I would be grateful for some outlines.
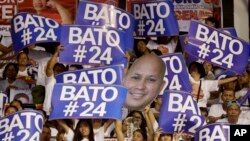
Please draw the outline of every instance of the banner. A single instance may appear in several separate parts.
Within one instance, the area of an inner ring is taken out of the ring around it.
[[[247,66],[248,62],[250,44],[236,37],[234,37],[219,30],[197,22],[198,21],[191,21],[190,28],[188,35],[189,37],[188,42],[188,46],[186,47],[186,51],[188,54],[200,59],[203,60],[210,62],[213,64],[222,68],[231,70],[237,73],[238,74],[242,74]]]
[[[94,2],[90,1],[80,0],[78,7],[76,19],[76,24],[85,25],[99,26],[107,28],[113,28],[118,29],[125,32],[126,36],[127,37],[123,40],[126,40],[126,50],[132,50],[134,45],[133,40],[134,42],[133,35],[135,23],[133,15],[132,15],[128,13],[124,10],[119,8],[112,5]]]
[[[55,84],[53,91],[52,98],[52,111],[49,118],[50,120],[57,119],[63,119],[86,118],[100,118],[122,119],[122,108],[126,98],[127,90],[125,87],[117,85],[92,85],[70,84]]]
[[[183,131],[183,133],[192,134],[192,135],[196,133],[205,123],[205,119],[201,113],[196,101],[190,93],[179,91],[166,91],[163,95],[162,104],[159,117],[159,127],[164,130],[161,130],[165,133],[171,133]]]
[[[124,58],[125,44],[125,35],[122,31],[109,28],[104,28],[93,26],[71,25],[63,25],[62,27],[61,36],[62,40],[61,42],[64,47],[64,50],[60,52],[59,61],[65,63],[84,64],[99,64],[110,65],[119,64],[126,59]]]
[[[17,8],[16,1],[11,0],[7,1],[8,0],[3,0],[1,1],[0,2],[0,6],[1,4],[0,9],[0,35],[6,36],[10,36],[10,21],[17,12]]]
[[[165,81],[165,85],[163,89],[164,90],[175,90],[191,92],[192,88],[191,83],[189,83],[189,77],[187,68],[185,63],[184,58],[181,53],[172,53],[174,54],[170,54],[162,56],[161,57],[164,62],[165,62],[166,66],[166,70],[164,79]]]
[[[188,0],[190,1],[184,0],[174,0],[173,2],[175,14],[178,21],[180,31],[187,32],[189,29],[190,22],[191,20],[195,20],[204,21],[206,18],[211,17],[215,17],[219,22],[221,18],[221,0]]]
[[[131,11],[135,18],[135,36],[138,37],[147,37],[170,36],[179,35],[179,33],[178,24],[175,16],[174,9],[172,1],[168,0],[160,0],[156,1],[150,1],[136,2],[132,2],[131,8],[132,7]]]
[[[121,84],[124,74],[124,69],[123,65],[114,65],[112,66],[108,66],[93,68],[80,70],[64,72],[65,73],[60,73],[60,74],[56,76],[56,83],[60,83],[75,84],[75,83],[82,84],[110,84],[108,85],[115,84]]]
[[[0,118],[4,116],[5,105],[8,103],[8,98],[7,94],[3,93],[4,92],[0,92]]]
[[[16,112],[1,119],[0,120],[0,139],[3,141],[40,141],[42,132],[43,124],[44,121],[43,120],[44,118],[42,113],[34,110],[21,110],[23,111]]]
[[[14,50],[17,52],[30,45],[35,43],[52,42],[60,42],[60,26],[57,22],[52,19],[37,15],[22,12],[15,15],[11,21],[11,35],[12,37]]]
[[[214,124],[209,124],[203,127],[198,131],[195,134],[195,136],[194,141],[230,141],[230,125],[226,123],[212,123]],[[231,134],[233,134],[232,132]]]

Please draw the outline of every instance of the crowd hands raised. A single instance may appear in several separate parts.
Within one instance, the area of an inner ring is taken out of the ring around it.
[[[129,62],[122,84],[128,89],[127,99],[124,105],[123,114],[123,120],[105,119],[73,119],[47,120],[50,112],[52,90],[56,82],[54,76],[67,71],[88,68],[97,66],[82,65],[76,64],[70,65],[59,63],[58,58],[63,47],[57,44],[42,44],[45,47],[39,47],[41,44],[33,45],[14,55],[8,55],[13,61],[2,66],[2,74],[0,82],[0,91],[6,94],[10,97],[11,93],[11,89],[31,89],[32,100],[27,100],[27,97],[16,97],[6,105],[2,117],[7,116],[23,109],[35,109],[44,113],[44,123],[42,133],[42,141],[56,140],[61,141],[100,141],[106,138],[114,138],[120,141],[128,140],[137,141],[174,141],[183,140],[187,141],[194,140],[193,136],[182,132],[170,133],[163,133],[158,124],[158,120],[162,102],[162,97],[158,96],[165,83],[163,79],[165,72],[164,62],[158,57],[161,55],[178,52],[180,50],[178,36],[172,37],[160,37],[156,39],[135,39],[134,50],[125,54]],[[208,62],[198,63],[200,62],[192,62],[187,66],[190,76],[190,82],[193,89],[191,93],[197,101],[202,114],[206,120],[206,124],[220,122],[224,122],[234,124],[250,124],[250,113],[248,107],[248,101],[241,106],[238,101],[246,94],[250,87],[250,67],[246,68],[244,74],[239,76],[228,76],[217,81],[216,77],[222,70]],[[0,44],[0,49],[2,53],[1,57],[12,51],[10,47],[6,47]],[[4,59],[9,60],[6,55]]]

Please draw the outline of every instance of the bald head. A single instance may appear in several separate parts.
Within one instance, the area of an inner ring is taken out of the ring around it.
[[[152,54],[147,54],[145,55],[144,55],[139,58],[133,63],[128,71],[128,73],[132,70],[138,66],[136,65],[143,65],[151,67],[155,66],[158,71],[156,72],[159,72],[159,76],[162,78],[164,77],[166,69],[166,66],[164,62],[158,55]]]
[[[144,108],[148,105],[157,97],[164,85],[164,78],[166,67],[165,69],[165,64],[162,59],[158,56],[153,54],[146,54],[141,57],[134,62],[128,71],[125,77],[124,76],[123,84],[128,90],[127,99],[126,97],[125,107],[132,110],[140,110]]]

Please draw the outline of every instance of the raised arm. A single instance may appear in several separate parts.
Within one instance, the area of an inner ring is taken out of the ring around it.
[[[53,75],[54,73],[53,74],[53,69],[55,65],[58,61],[59,52],[64,48],[60,45],[58,46],[57,47],[57,48],[55,52],[48,62],[46,68],[46,76],[49,77]]]
[[[122,121],[120,120],[116,120],[115,125],[115,132],[117,136],[117,141],[124,141],[125,138],[124,137],[122,130]]]

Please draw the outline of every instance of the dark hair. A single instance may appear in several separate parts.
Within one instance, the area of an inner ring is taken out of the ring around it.
[[[135,129],[137,130],[133,131],[133,136],[135,132],[139,132],[142,136],[144,141],[147,141],[147,132],[146,132],[141,129]]]
[[[28,54],[25,52],[19,52],[16,58],[17,62],[18,61],[21,55],[21,54],[25,54],[29,60]]]
[[[75,129],[75,134],[73,140],[74,141],[80,141],[84,138],[83,137],[79,130],[83,123],[84,124],[85,124],[89,127],[90,133],[88,137],[89,141],[94,141],[94,136],[93,127],[90,119],[81,119],[77,124],[76,128]]]
[[[134,49],[133,47],[134,51],[134,52],[137,58],[142,57],[140,56],[145,55],[143,53],[139,51],[137,46],[139,42],[139,41],[143,41],[146,45],[148,41],[145,39],[134,39]],[[149,47],[148,50],[150,51]]]
[[[211,21],[209,22],[214,23],[215,26],[213,27],[218,28],[220,27],[219,22],[216,18],[212,17],[209,17],[204,20],[206,21]]]
[[[138,113],[142,118],[142,122],[141,123],[140,128],[143,132],[147,133],[147,131],[146,127],[147,127],[145,118],[141,111],[133,110],[135,111],[131,111],[128,115],[127,117],[133,117],[134,113]]]
[[[21,106],[22,108],[22,103],[23,105],[22,101],[21,101],[17,99],[13,99],[10,103],[11,106],[14,102],[18,102]]]
[[[189,74],[193,66],[194,67],[195,67],[200,75],[200,78],[202,78],[206,76],[205,70],[202,64],[195,61],[193,62],[191,62],[188,67],[189,72]]]
[[[9,108],[14,108],[16,111],[17,113],[18,109],[16,106],[9,105],[7,106],[6,107],[4,111],[4,115],[6,116],[6,113]]]
[[[6,79],[6,75],[7,71],[10,66],[14,66],[15,69],[18,74],[19,68],[17,63],[8,63],[5,67],[3,73],[3,79]]]

